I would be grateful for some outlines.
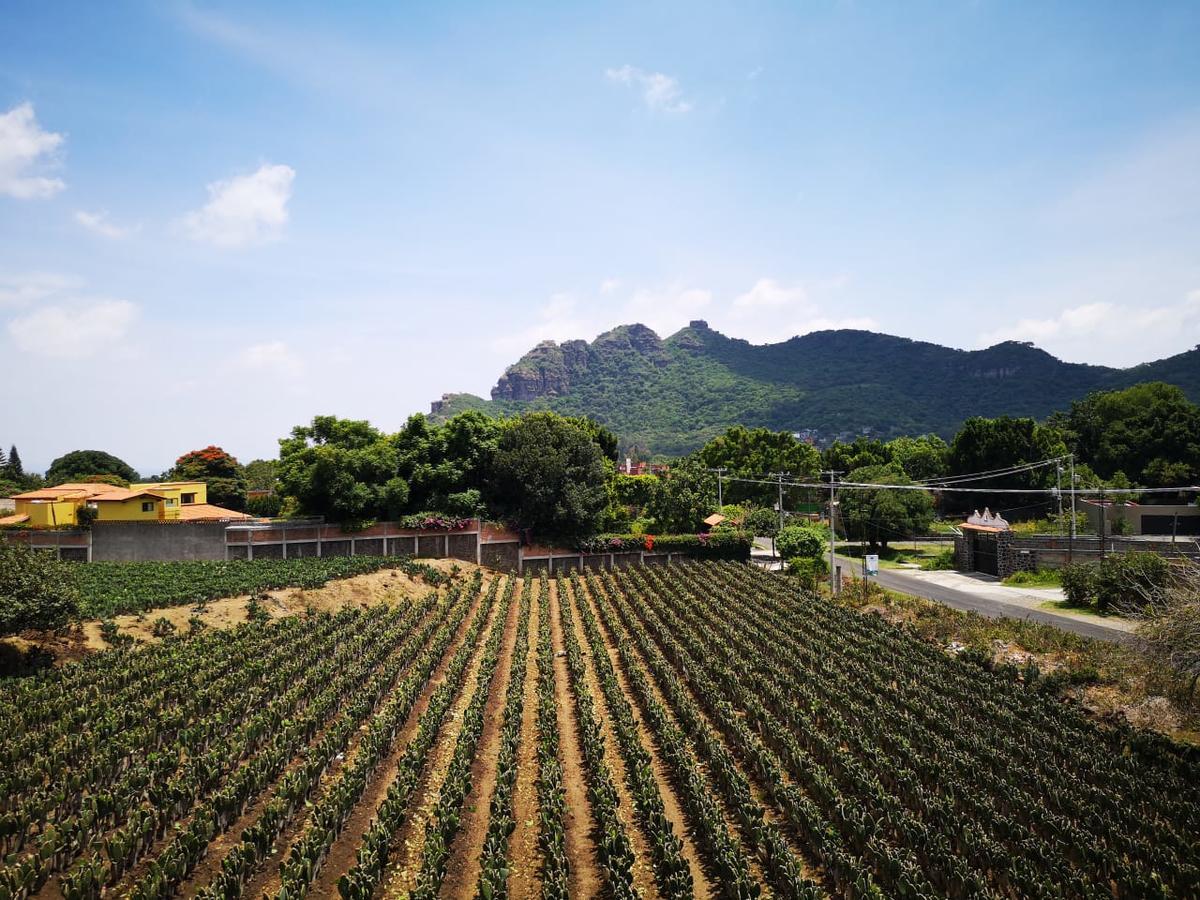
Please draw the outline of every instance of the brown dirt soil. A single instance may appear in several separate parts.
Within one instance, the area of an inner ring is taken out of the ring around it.
[[[315,589],[287,588],[265,592],[270,599],[263,604],[273,618],[301,614],[310,608],[325,611],[338,609],[348,605],[368,606],[383,602],[390,603],[402,602],[432,589],[421,578],[413,578],[396,569],[388,569],[334,581]],[[189,620],[195,615],[190,604],[147,611],[139,615],[124,615],[113,617],[119,630],[147,643],[158,642],[151,632],[154,621],[163,616],[182,633],[189,628]],[[250,595],[208,601],[205,612],[198,615],[210,628],[231,628],[245,621]],[[82,623],[85,647],[93,651],[106,649],[107,645],[101,637],[99,620]],[[453,560],[439,559],[426,561],[441,571],[449,571],[452,565],[458,564],[464,577],[469,577],[478,566]]]
[[[358,846],[363,835],[373,819],[377,808],[394,779],[396,764],[416,729],[417,722],[428,706],[431,695],[443,681],[449,662],[462,644],[471,621],[487,589],[486,577],[480,596],[476,599],[446,652],[438,663],[393,743],[392,752],[382,760],[377,770],[378,775],[368,787],[348,818],[344,828],[331,848],[309,893],[310,897],[337,896],[336,880],[356,863]],[[307,824],[307,816],[302,816],[277,840],[275,853],[264,863],[258,875],[246,887],[243,896],[251,897],[274,893],[279,887],[279,865]]]
[[[574,632],[581,649],[586,671],[585,683],[593,698],[604,738],[605,756],[619,800],[618,815],[626,830],[633,848],[635,858],[632,869],[634,886],[644,898],[660,898],[655,878],[652,852],[643,830],[637,822],[636,810],[628,789],[626,767],[594,667],[589,646],[586,642],[577,611],[572,603]],[[569,590],[559,591],[557,585],[552,582],[555,602],[570,603]],[[676,834],[680,829],[680,823],[676,823]]]
[[[554,653],[555,687],[565,799],[565,849],[569,864],[569,891],[572,896],[595,897],[602,893],[603,881],[597,862],[597,851],[594,835],[596,825],[587,795],[585,770],[579,735],[579,728],[569,683],[570,675],[565,657],[564,632],[555,588],[551,585],[551,640]]]
[[[509,895],[516,900],[540,896],[541,880],[538,875],[542,857],[538,849],[537,744],[536,720],[538,703],[537,686],[537,640],[539,625],[539,610],[537,602],[537,587],[531,582],[529,633],[530,640],[524,689],[520,743],[517,756],[518,773],[513,795],[513,804],[515,828],[509,843],[510,874],[507,884]]]
[[[462,718],[474,695],[476,679],[481,666],[483,649],[493,628],[497,627],[496,616],[500,601],[498,596],[491,620],[479,638],[466,672],[463,689],[459,693],[449,711],[427,761],[425,770],[410,807],[411,815],[393,838],[391,858],[379,892],[380,897],[403,897],[415,884],[422,861],[425,826],[431,816],[445,778],[462,725]],[[336,877],[330,881],[331,896],[336,896]],[[353,861],[353,855],[342,867],[343,872]],[[352,846],[357,847],[359,830]]]
[[[505,705],[518,633],[517,625],[521,585],[519,580],[502,641],[500,660],[491,684],[484,716],[484,725],[471,767],[471,789],[464,801],[460,828],[452,845],[441,893],[448,897],[474,897],[480,873],[480,858],[490,819],[490,804],[496,782],[500,731],[503,725]]]
[[[652,769],[667,817],[672,823],[676,834],[683,843],[683,856],[690,868],[694,887],[694,895],[698,897],[712,897],[716,892],[702,864],[703,857],[697,845],[694,832],[670,776],[670,769],[663,760],[657,744],[634,697],[622,665],[615,641],[600,619],[595,603],[585,585],[581,585],[585,599],[595,618],[608,651],[609,658],[622,692],[631,709],[640,742],[650,755]]]

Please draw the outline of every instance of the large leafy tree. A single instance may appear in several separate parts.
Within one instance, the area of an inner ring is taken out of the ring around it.
[[[874,548],[886,548],[889,542],[924,533],[932,522],[934,514],[932,494],[924,490],[879,488],[843,489],[840,499],[839,521],[850,540],[865,540]],[[867,484],[892,485],[913,485],[912,481],[897,464],[859,468],[849,473],[848,481]]]
[[[908,476],[917,481],[925,481],[948,474],[949,460],[949,447],[941,437],[934,435],[926,435],[918,437],[899,437],[888,442],[885,447],[889,460],[899,465]]]
[[[232,510],[245,510],[247,501],[247,481],[244,469],[234,457],[218,446],[211,445],[202,449],[190,451],[177,459],[175,465],[168,473],[168,480],[187,481],[202,481],[206,483],[208,502]]]
[[[835,442],[822,453],[822,463],[824,467],[844,474],[863,467],[884,465],[892,461],[888,446],[880,440],[861,436],[849,443]]]
[[[789,431],[774,431],[764,428],[748,428],[739,425],[728,429],[722,434],[709,441],[695,456],[706,467],[727,469],[730,476],[761,479],[769,473],[788,473],[791,479],[815,478],[820,468],[820,454],[810,445],[796,439]],[[777,489],[768,485],[731,481],[723,497],[730,502],[752,501],[760,505],[770,505],[776,502]]]
[[[277,488],[278,472],[278,460],[256,459],[244,465],[244,472],[248,489],[273,491]]]
[[[442,425],[433,424],[422,414],[411,415],[402,430],[391,439],[397,455],[398,474],[410,487],[409,506],[414,510],[470,511],[458,507],[472,505],[471,497],[478,498],[490,480],[490,469],[503,427],[501,422],[476,411],[467,411],[454,416]]]
[[[1180,388],[1160,382],[1151,382],[1116,391],[1094,393],[1072,404],[1069,412],[1055,419],[1063,428],[1069,447],[1102,478],[1112,479],[1119,471],[1140,486],[1159,487],[1190,483],[1200,474],[1200,407],[1190,402]]]
[[[302,513],[325,516],[334,521],[347,522],[399,514],[409,498],[408,484],[397,475],[397,453],[390,440],[366,421],[341,419],[333,416],[317,416],[309,426],[296,426],[289,437],[280,440],[279,482],[285,493],[295,498]]]
[[[69,482],[77,482],[87,476],[98,475],[114,475],[128,482],[138,481],[139,475],[129,464],[107,452],[96,450],[76,450],[63,455],[52,462],[46,474],[47,481],[53,485]],[[10,465],[13,455],[10,451]]]
[[[531,413],[507,422],[500,437],[494,459],[493,502],[499,512],[542,535],[553,538],[573,539],[596,532],[608,499],[606,482],[611,466],[606,464],[602,450],[586,429],[578,423],[553,413]]]
[[[1014,418],[1005,416],[996,418],[973,417],[966,420],[950,445],[950,471],[959,474],[988,472],[1063,456],[1068,452],[1060,429],[1052,425],[1040,424],[1029,418]],[[979,487],[978,492],[947,495],[946,505],[959,509],[990,507],[994,510],[1026,508],[1050,501],[1043,495],[1002,494],[988,491],[994,489],[1048,488],[1056,484],[1056,474],[1053,465],[1005,476],[990,477],[970,484]]]
[[[51,629],[60,627],[78,616],[79,598],[77,588],[68,564],[58,561],[51,555],[0,541],[0,636],[15,634],[26,629]]]
[[[662,533],[695,533],[703,520],[717,508],[717,479],[703,464],[694,460],[686,459],[673,466],[667,475],[659,478],[654,492],[646,508],[646,513],[654,520],[657,527]]]

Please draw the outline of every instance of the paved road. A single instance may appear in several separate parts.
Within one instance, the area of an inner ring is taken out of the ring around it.
[[[1106,625],[1067,615],[1059,615],[1046,611],[1028,608],[927,581],[901,570],[880,568],[878,575],[872,577],[879,585],[887,589],[935,601],[959,610],[972,611],[991,618],[1018,618],[1051,625],[1087,637],[1113,642],[1129,641],[1130,633]],[[861,571],[861,560],[838,556],[837,561],[842,567],[843,576],[850,574],[858,575]]]

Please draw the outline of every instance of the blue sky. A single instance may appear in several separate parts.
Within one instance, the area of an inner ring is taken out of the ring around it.
[[[1200,335],[1200,4],[899,3],[559,4],[7,3],[0,33],[0,353],[9,374],[0,385],[0,444],[17,443],[31,468],[79,446],[110,450],[149,472],[194,447],[217,442],[243,459],[274,454],[277,438],[318,412],[367,418],[390,430],[447,390],[485,394],[506,365],[541,338],[590,338],[613,325],[640,320],[666,335],[695,317],[758,344],[825,327],[864,327],[965,348],[1022,338],[1069,360],[1126,365],[1191,349]]]

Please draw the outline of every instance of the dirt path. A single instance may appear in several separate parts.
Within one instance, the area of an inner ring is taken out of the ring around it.
[[[496,600],[496,608],[488,625],[480,634],[464,677],[464,686],[450,708],[426,765],[420,784],[414,794],[411,814],[393,839],[388,873],[383,879],[379,897],[405,897],[415,886],[422,862],[425,827],[437,802],[462,726],[463,716],[475,693],[477,676],[482,663],[483,651],[493,628],[500,626],[515,634],[516,603],[511,603],[508,619],[503,623],[495,622],[504,589],[503,584]],[[327,895],[318,893],[314,896],[337,896],[335,876],[326,885],[331,892]],[[503,646],[511,648],[510,635],[506,634]],[[500,673],[499,664],[492,680],[493,687]]]
[[[539,896],[541,884],[538,874],[541,857],[538,849],[537,738],[536,724],[538,703],[537,684],[537,638],[539,626],[539,613],[536,585],[530,581],[529,645],[523,701],[520,746],[517,757],[517,779],[513,795],[515,829],[510,837],[509,854],[511,865],[508,883],[509,896],[517,900]]]
[[[500,733],[502,726],[517,637],[522,583],[518,581],[506,624],[497,669],[492,681],[484,716],[484,724],[471,769],[471,790],[464,801],[460,829],[453,843],[441,892],[446,897],[473,897],[480,874],[480,859],[490,819],[490,801],[496,785]]]
[[[634,886],[646,899],[660,897],[655,876],[652,851],[644,833],[638,822],[635,807],[627,786],[627,771],[612,724],[602,688],[596,675],[590,649],[582,629],[577,610],[571,603],[575,635],[581,649],[586,671],[586,684],[593,698],[604,737],[605,756],[619,799],[619,816],[628,833],[635,857],[632,869]],[[569,590],[560,592],[557,585],[552,582],[553,598],[556,603],[570,603]],[[676,833],[682,823],[676,823]]]
[[[316,881],[308,893],[312,896],[337,896],[336,879],[354,864],[362,835],[370,824],[380,801],[395,777],[396,763],[416,728],[416,724],[428,706],[431,695],[444,679],[446,668],[463,641],[478,608],[487,594],[486,579],[464,620],[422,691],[394,742],[392,750],[379,766],[379,775],[360,798],[341,833],[331,848]],[[300,816],[276,842],[276,851],[265,861],[258,874],[246,887],[242,896],[254,897],[278,891],[280,878],[279,865],[307,824],[307,816]],[[317,893],[322,888],[330,893]]]
[[[597,851],[594,835],[596,825],[587,796],[585,771],[578,724],[569,686],[570,676],[565,655],[564,634],[555,586],[551,581],[551,639],[554,652],[555,689],[562,760],[562,772],[565,794],[565,846],[570,867],[569,880],[571,896],[591,898],[601,895],[604,884],[597,860]]]
[[[682,804],[671,780],[669,768],[663,761],[658,747],[629,686],[613,636],[605,628],[585,582],[581,581],[580,586],[602,636],[619,685],[631,709],[640,742],[651,757],[652,771],[663,802],[664,810],[683,844],[682,854],[691,871],[695,896],[702,898],[715,896],[713,885],[703,866],[703,857]],[[585,655],[591,667],[590,646],[584,645]]]

